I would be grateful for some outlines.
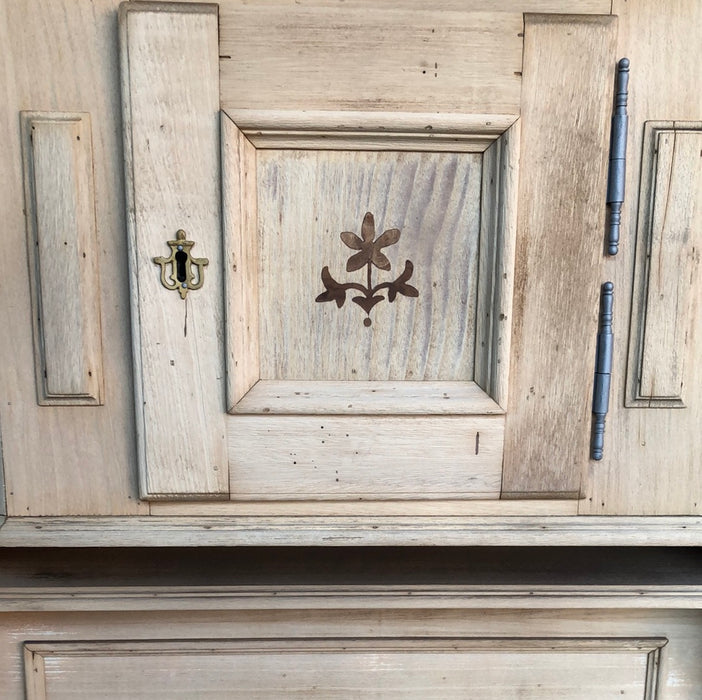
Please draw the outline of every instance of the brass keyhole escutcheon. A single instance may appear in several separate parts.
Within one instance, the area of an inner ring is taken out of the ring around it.
[[[196,258],[191,255],[191,250],[196,242],[187,239],[185,231],[181,229],[176,232],[176,239],[167,241],[167,243],[171,249],[171,254],[168,258],[160,256],[153,258],[154,263],[160,266],[161,270],[160,277],[162,285],[169,290],[177,290],[183,300],[189,291],[200,289],[204,282],[204,269],[209,263],[208,258]]]

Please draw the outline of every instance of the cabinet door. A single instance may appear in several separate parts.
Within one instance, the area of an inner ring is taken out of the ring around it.
[[[409,8],[248,6],[230,3],[217,6],[128,3],[122,6],[121,30],[135,378],[142,497],[151,499],[220,498],[244,501],[347,501],[399,502],[536,497],[578,498],[588,457],[589,423],[616,19],[608,16],[524,15],[518,12],[434,12]]]

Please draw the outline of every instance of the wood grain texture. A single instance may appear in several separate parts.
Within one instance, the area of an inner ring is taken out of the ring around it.
[[[520,126],[518,122],[511,127],[483,154],[479,259],[474,376],[476,381],[500,406],[507,407],[514,276],[514,266],[516,245],[518,193],[518,168],[520,136]]]
[[[609,14],[611,9],[611,0],[504,0],[490,7],[490,12],[520,14],[526,12],[530,13],[579,14]],[[307,8],[338,8],[341,3],[357,10],[372,10],[377,8],[377,0],[324,0],[257,0],[256,4],[267,7],[284,8],[290,6],[301,6]],[[438,12],[454,11],[480,12],[485,10],[485,3],[481,0],[436,0],[431,7]],[[421,0],[388,0],[384,5],[408,11],[426,9],[426,3]],[[248,4],[248,0],[223,0],[219,5],[234,8]]]
[[[384,415],[429,415],[500,414],[504,412],[475,382],[430,382],[412,381],[406,382],[345,381],[341,382],[305,381],[301,382],[289,381],[262,380],[256,384],[236,406],[233,412],[245,414],[263,414]]]
[[[692,313],[698,285],[702,217],[702,124],[684,124],[672,122],[648,122],[645,127],[639,218],[637,237],[637,268],[635,274],[631,332],[627,406],[684,407],[685,369],[690,360],[687,356],[694,330]]]
[[[614,615],[613,610],[636,610],[640,613],[652,610],[680,610],[696,616],[702,608],[702,593],[697,585],[601,585],[586,583],[567,585],[460,584],[354,585],[326,585],[322,588],[312,585],[233,585],[221,586],[169,585],[167,576],[150,587],[72,586],[17,586],[0,588],[0,604],[5,612],[19,612],[102,611],[195,611],[310,610],[336,609],[347,615],[354,609],[372,610],[393,609],[397,612],[411,610],[473,610],[529,610],[536,611],[580,609]]]
[[[317,110],[289,111],[241,109],[227,111],[230,117],[256,147],[265,149],[370,150],[449,152],[482,152],[506,129],[516,120],[517,114],[460,114],[345,111]]]
[[[230,412],[236,404],[259,379],[259,293],[258,228],[256,178],[256,152],[252,145],[225,113],[221,114],[222,165],[222,203],[226,325],[227,408]]]
[[[222,257],[220,195],[219,87],[217,65],[217,8],[207,5],[143,5],[136,3],[121,5],[120,13],[126,176],[131,276],[135,391],[141,496],[147,498],[202,496],[218,497],[227,493],[228,482],[223,415],[225,402],[222,326]],[[190,292],[185,300],[162,286],[153,258],[168,250],[166,245],[178,229],[185,229],[188,239],[197,242],[193,255],[210,259],[202,289]]]
[[[258,152],[261,313],[261,379],[356,380],[471,380],[473,375],[474,336],[479,224],[480,156],[468,154],[265,151]],[[366,270],[347,274],[346,263],[353,253],[339,238],[341,231],[359,232],[366,211],[374,213],[377,235],[390,228],[401,229],[400,242],[384,249],[392,264],[391,273],[373,268],[373,283],[396,279],[408,258],[415,267],[410,283],[420,291],[418,299],[398,295],[394,303],[382,302],[372,310],[373,326],[363,326],[364,312],[349,299],[341,310],[333,303],[315,303],[315,297],[324,290],[320,277],[324,265],[338,282],[366,282]]]
[[[324,501],[310,502],[300,501],[250,502],[244,501],[214,502],[151,502],[151,515],[156,516],[231,516],[260,516],[264,517],[281,516],[375,516],[380,512],[385,516],[404,516],[413,517],[436,516],[494,516],[498,517],[517,516],[572,516],[577,514],[577,502],[572,500],[529,500],[523,501],[470,499],[466,500],[444,500],[437,499],[416,501]]]
[[[368,697],[381,689],[383,698],[446,699],[465,698],[467,692],[485,700],[557,698],[567,700],[614,699],[626,694],[656,700],[660,651],[668,639],[564,638],[401,638],[371,637],[318,639],[291,638],[236,640],[118,641],[70,643],[25,643],[27,700],[69,700],[94,697],[131,698],[147,694],[156,699],[204,697],[254,699],[281,697],[332,698]]]
[[[702,618],[698,610],[570,610],[566,609],[478,610],[442,609],[434,606],[424,597],[420,597],[423,607],[402,609],[415,596],[407,591],[395,591],[379,609],[367,609],[363,595],[355,597],[352,590],[345,596],[333,597],[325,604],[318,598],[304,610],[277,609],[277,596],[271,591],[253,609],[218,610],[207,613],[191,609],[186,602],[177,613],[165,613],[145,608],[117,613],[96,611],[81,614],[29,612],[4,615],[0,629],[0,671],[6,680],[3,690],[7,700],[25,699],[22,649],[30,632],[32,644],[61,644],[90,645],[100,641],[119,645],[153,643],[155,638],[188,645],[210,644],[214,649],[230,643],[245,644],[247,639],[288,640],[303,644],[315,639],[334,639],[371,645],[379,636],[401,645],[433,644],[451,638],[463,646],[482,638],[496,645],[500,639],[513,639],[515,644],[533,639],[551,640],[557,645],[573,639],[616,640],[646,640],[664,635],[669,641],[663,649],[659,695],[677,700],[696,700],[702,677],[698,661],[702,646],[699,629]],[[617,649],[606,645],[611,665],[620,657],[623,663],[637,653],[634,648]],[[448,589],[434,597],[455,603],[458,597]],[[575,659],[587,664],[583,657],[589,652],[582,646]],[[151,669],[145,673],[147,683],[154,678]],[[215,680],[222,668],[217,668],[211,675]],[[554,651],[564,653],[568,647],[561,646]],[[58,674],[51,679],[62,683]],[[573,658],[565,656],[569,667]],[[161,596],[152,596],[155,604]],[[549,651],[540,650],[548,658]]]
[[[476,114],[518,114],[520,88],[522,15],[518,13],[465,12],[449,10],[440,13],[398,5],[381,7],[266,5],[225,4],[220,10],[220,40],[222,105],[226,112],[239,109],[274,110],[370,110],[382,112],[440,112]],[[381,46],[392,46],[392,50],[380,50]]]
[[[582,514],[635,514],[665,515],[702,513],[702,471],[699,464],[702,451],[702,394],[702,315],[697,292],[687,350],[685,409],[634,410],[622,407],[628,390],[624,383],[627,375],[628,349],[625,340],[631,319],[631,305],[625,302],[615,303],[613,323],[616,338],[612,372],[614,380],[607,429],[608,439],[603,460],[590,468],[587,497],[579,506]],[[649,121],[699,122],[702,111],[702,95],[696,86],[702,82],[702,5],[694,0],[672,0],[664,4],[650,0],[629,3],[616,0],[613,7],[620,26],[617,56],[628,56],[631,62],[626,200],[622,214],[622,241],[628,241],[615,259],[606,261],[605,279],[613,280],[616,289],[631,289],[639,206],[641,180],[644,149],[645,123]],[[640,292],[635,290],[634,308],[640,308]]]
[[[531,15],[526,18],[522,103],[518,225],[510,377],[510,395],[506,429],[503,497],[580,497],[583,472],[588,465],[593,368],[597,321],[595,313],[601,263],[604,196],[616,27],[616,18]]]
[[[31,283],[37,395],[39,405],[99,405],[103,403],[102,345],[98,256],[96,232],[91,124],[89,114],[23,112],[21,116],[27,221],[27,245]]]
[[[284,416],[230,416],[229,421],[229,441],[230,491],[232,500],[372,500],[494,498],[499,495],[504,416],[428,417],[392,417]]]
[[[124,220],[121,135],[119,131],[120,109],[116,31],[117,0],[99,0],[89,3],[29,1],[5,4],[0,15],[0,40],[4,49],[0,55],[0,125],[3,135],[3,156],[0,171],[0,209],[3,213],[4,301],[0,306],[0,326],[10,332],[0,333],[0,388],[8,512],[22,515],[81,514],[123,514],[148,512],[148,506],[139,502],[135,464],[134,421],[129,342],[129,306],[127,269],[124,259]],[[20,115],[22,110],[91,114],[97,248],[92,265],[99,270],[100,290],[96,300],[101,309],[105,406],[37,406],[24,207]]]
[[[340,516],[288,515],[205,516],[200,514],[164,516],[84,517],[9,517],[0,531],[0,544],[5,547],[97,547],[316,546],[561,546],[567,547],[592,546],[697,547],[702,536],[702,519],[698,516],[634,516],[482,515],[416,517],[417,515],[347,515]]]

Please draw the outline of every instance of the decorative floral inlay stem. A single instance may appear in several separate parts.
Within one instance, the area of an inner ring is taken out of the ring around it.
[[[346,292],[352,289],[361,292],[363,296],[352,296],[352,301],[360,306],[367,314],[363,324],[367,327],[371,325],[370,313],[373,307],[386,298],[376,293],[384,289],[388,290],[387,297],[390,302],[394,302],[398,293],[408,297],[418,297],[419,293],[417,289],[407,283],[413,272],[413,263],[406,259],[404,271],[394,282],[383,282],[373,286],[372,281],[372,266],[388,272],[391,268],[390,262],[381,249],[397,243],[401,235],[399,229],[388,229],[375,240],[375,224],[373,214],[368,211],[364,217],[361,230],[362,238],[351,232],[345,231],[340,234],[341,239],[349,248],[359,251],[350,257],[346,266],[347,272],[353,272],[366,267],[366,286],[353,282],[339,283],[331,275],[328,266],[322,267],[321,278],[326,290],[316,297],[317,302],[335,301],[338,308],[342,307],[346,299]]]

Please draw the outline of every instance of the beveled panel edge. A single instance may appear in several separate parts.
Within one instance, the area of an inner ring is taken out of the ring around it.
[[[301,111],[230,109],[225,104],[221,110],[238,127],[257,149],[344,150],[400,150],[446,152],[483,152],[519,118],[517,114],[480,114],[470,115],[430,113],[405,113],[315,110]]]
[[[29,275],[37,404],[41,406],[100,406],[104,404],[105,389],[104,383],[101,310],[100,305],[100,280],[98,260],[97,224],[95,212],[94,166],[91,117],[90,112],[72,112],[24,110],[19,112],[22,151],[27,252]],[[83,190],[92,215],[88,224],[89,231],[87,239],[82,242],[91,255],[94,264],[83,279],[75,280],[76,293],[81,295],[82,308],[86,309],[87,327],[82,337],[70,336],[79,344],[82,338],[83,351],[91,357],[95,378],[90,371],[86,392],[59,393],[50,391],[46,375],[47,353],[42,307],[41,260],[38,252],[39,244],[39,227],[37,219],[38,193],[36,183],[32,131],[34,122],[61,124],[80,124],[88,137],[80,143],[90,170],[87,181],[73,183],[77,198]],[[91,284],[87,294],[81,293],[86,277]],[[90,300],[94,300],[94,305],[90,314]]]
[[[643,338],[646,319],[649,268],[647,260],[651,243],[651,228],[650,223],[655,203],[655,194],[658,134],[665,131],[702,131],[702,121],[668,120],[649,120],[644,123],[640,177],[638,183],[638,204],[636,212],[634,268],[632,301],[629,322],[624,405],[627,408],[685,408],[686,404],[682,397],[649,397],[641,394],[639,376],[643,359]]]

